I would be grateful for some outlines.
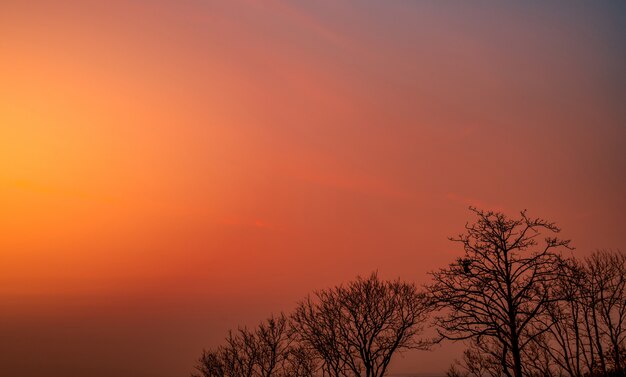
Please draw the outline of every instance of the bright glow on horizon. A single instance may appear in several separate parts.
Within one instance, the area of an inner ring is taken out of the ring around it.
[[[624,6],[612,4],[448,4],[245,1],[8,1],[0,5],[0,327],[5,342],[0,348],[0,369],[25,376],[82,373],[92,376],[165,376],[188,373],[202,348],[216,344],[230,327],[258,321],[271,312],[287,311],[306,293],[377,270],[384,276],[423,282],[427,271],[449,262],[460,251],[445,238],[462,230],[469,204],[513,213],[521,209],[557,222],[582,255],[596,248],[624,248],[626,115],[624,111],[626,51]],[[451,356],[439,354],[399,360],[396,371],[445,371]]]

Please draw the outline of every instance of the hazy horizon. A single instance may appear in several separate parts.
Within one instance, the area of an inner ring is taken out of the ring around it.
[[[597,249],[626,249],[626,29],[626,6],[620,2],[398,2],[139,0],[122,1],[4,0],[0,5],[0,368],[8,376],[163,377],[189,375],[202,349],[218,346],[231,328],[253,325],[275,312],[289,312],[304,295],[376,271],[384,278],[399,278],[419,284],[427,283],[427,272],[452,262],[463,250],[446,238],[461,233],[472,216],[467,206],[498,210],[513,216],[521,211],[556,222],[581,257]],[[394,360],[392,373],[443,374],[463,347],[447,344],[428,352],[412,352]]]

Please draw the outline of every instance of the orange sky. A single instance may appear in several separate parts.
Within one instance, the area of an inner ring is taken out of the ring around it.
[[[596,248],[626,248],[626,153],[626,7],[616,3],[526,4],[411,2],[148,1],[3,1],[0,5],[0,369],[19,376],[103,376],[164,377],[188,375],[202,348],[215,346],[232,326],[254,323],[275,311],[290,310],[305,293],[378,270],[382,276],[425,282],[426,272],[451,261],[460,250],[445,238],[461,231],[469,218],[468,204],[513,213],[522,209],[558,222],[581,256]],[[395,364],[395,372],[442,372],[456,355],[457,347],[445,347],[428,354],[409,355]]]

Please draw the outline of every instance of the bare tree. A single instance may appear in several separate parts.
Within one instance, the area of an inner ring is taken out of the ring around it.
[[[447,267],[432,273],[434,282],[428,287],[433,299],[442,312],[435,320],[442,338],[456,340],[489,338],[498,343],[504,359],[510,356],[511,368],[503,361],[503,375],[519,377],[523,376],[522,356],[526,348],[539,336],[549,329],[536,319],[545,315],[550,302],[554,301],[552,285],[558,279],[559,249],[569,247],[569,241],[550,236],[561,231],[554,223],[538,218],[530,218],[524,210],[517,219],[508,218],[501,213],[470,208],[478,218],[475,223],[466,225],[466,232],[450,239],[463,244],[465,256]],[[549,234],[542,242],[537,241],[543,231]]]
[[[424,294],[418,293],[415,285],[397,281],[381,281],[374,272],[370,277],[365,279],[360,277],[346,285],[320,291],[302,301],[292,315],[293,328],[303,345],[314,350],[321,363],[321,375],[335,377],[380,377],[385,375],[393,355],[398,351],[414,348],[425,348],[426,344],[415,338],[420,332],[429,310]]]
[[[447,377],[500,377],[503,372],[503,363],[507,363],[507,354],[502,352],[501,345],[489,339],[483,339],[483,341],[473,340],[468,342],[468,346],[464,351],[462,361],[456,361],[450,368],[447,373]]]
[[[204,351],[196,368],[200,374],[193,375],[199,377],[280,377],[299,376],[306,377],[314,375],[315,367],[311,354],[294,342],[292,338],[287,317],[282,314],[276,317],[272,317],[262,323],[253,331],[241,327],[237,332],[230,331],[225,344],[212,351]]]
[[[535,346],[543,350],[549,357],[552,363],[565,375],[572,377],[581,377],[594,368],[592,364],[593,354],[592,349],[593,345],[587,334],[585,326],[586,300],[585,295],[586,289],[585,284],[587,277],[584,266],[577,260],[573,258],[563,260],[560,265],[559,278],[553,285],[553,294],[560,299],[548,304],[547,317],[539,319],[548,330],[543,336],[535,340]]]
[[[537,317],[538,321],[547,331],[534,339],[525,352],[525,369],[541,376],[560,375],[575,377],[590,376],[623,376],[625,367],[626,317],[626,255],[620,252],[598,251],[581,262],[574,258],[565,259],[560,266],[559,279],[553,283],[553,296],[559,300],[547,304],[547,316]]]
[[[595,338],[595,349],[602,373],[604,376],[614,373],[620,376],[624,375],[626,367],[624,353],[626,346],[626,254],[619,252],[597,251],[585,260],[587,276],[586,286],[588,313],[592,318],[586,322],[591,324],[593,328],[592,334]]]
[[[522,368],[524,376],[537,377],[558,377],[565,376],[563,368],[554,362],[554,358],[548,348],[543,347],[543,344],[548,343],[547,339],[550,337],[545,333],[541,333],[532,340],[523,350],[522,358],[523,362]]]

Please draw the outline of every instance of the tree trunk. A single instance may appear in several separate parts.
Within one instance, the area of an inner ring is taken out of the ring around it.
[[[592,307],[592,317],[596,340],[596,344],[601,367],[603,376],[608,376],[606,366],[605,357],[602,345],[601,340],[598,321],[594,303]]]
[[[520,351],[519,346],[519,341],[517,335],[514,335],[512,341],[512,347],[511,351],[512,351],[513,360],[514,376],[517,377],[523,377],[522,370],[522,364]]]

